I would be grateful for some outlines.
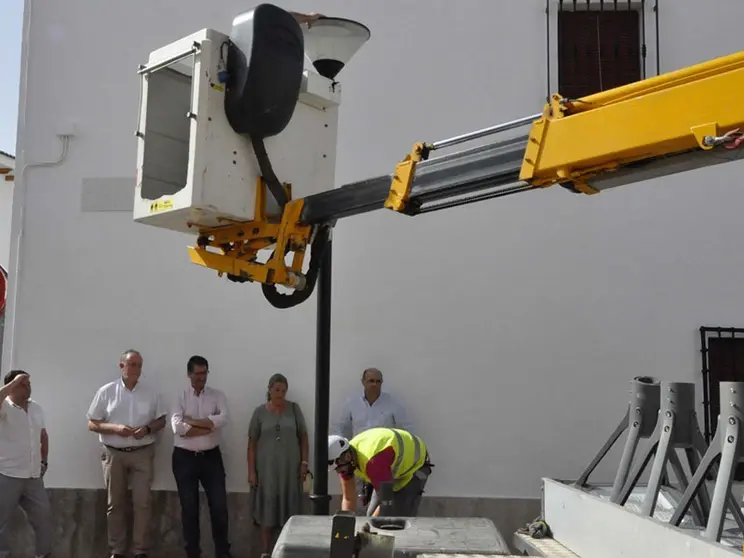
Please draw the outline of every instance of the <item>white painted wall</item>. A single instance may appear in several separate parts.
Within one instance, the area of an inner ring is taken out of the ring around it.
[[[744,255],[736,245],[744,230],[740,163],[587,197],[570,195],[561,189],[505,199],[412,219],[385,211],[339,222],[334,238],[333,401],[357,389],[362,368],[376,364],[386,373],[386,387],[406,400],[437,465],[429,487],[431,495],[539,497],[541,476],[576,477],[622,416],[629,379],[641,373],[688,381],[699,380],[698,326],[741,325],[744,301],[739,292]],[[250,411],[264,400],[265,380],[277,370],[290,376],[290,394],[313,416],[314,300],[289,312],[270,309],[256,285],[234,285],[189,262],[185,248],[191,238],[134,225],[130,213],[80,213],[81,180],[89,177],[134,177],[138,66],[151,50],[206,25],[229,32],[231,17],[248,5],[235,0],[213,4],[191,0],[112,2],[105,13],[84,0],[55,3],[26,0],[34,8],[25,36],[19,165],[58,157],[57,121],[74,120],[78,128],[66,161],[60,167],[30,169],[26,175],[25,210],[15,332],[6,336],[5,367],[12,338],[14,363],[33,373],[35,395],[46,409],[51,433],[51,465],[46,481],[53,487],[102,487],[95,435],[86,432],[84,414],[95,389],[116,376],[118,352],[131,345],[144,351],[146,377],[170,396],[185,383],[184,363],[193,352],[208,356],[214,372],[210,382],[228,392],[233,417],[225,445],[231,490],[246,489],[245,444]],[[391,170],[415,140],[435,140],[539,111],[547,90],[544,0],[472,0],[387,3],[297,0],[280,2],[283,7],[356,18],[371,26],[373,37],[345,71],[337,173],[339,184]],[[662,71],[742,49],[738,27],[744,8],[739,0],[716,1],[717,14],[704,1],[663,2],[660,31]],[[170,436],[163,437],[155,487],[174,488],[169,465]],[[20,234],[19,209],[13,224],[14,235]]]

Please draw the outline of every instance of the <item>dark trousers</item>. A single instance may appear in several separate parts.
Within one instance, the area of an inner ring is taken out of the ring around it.
[[[203,452],[194,452],[175,447],[172,456],[172,466],[181,504],[183,534],[186,544],[186,551],[189,558],[200,557],[199,496],[199,482],[205,491],[210,513],[212,533],[216,557],[229,556],[228,515],[224,465],[219,447]]]
[[[419,508],[427,481],[432,471],[432,465],[428,461],[415,472],[411,481],[398,491],[394,492],[393,497],[393,503],[392,516],[397,517],[417,517]],[[374,489],[367,510],[367,515],[372,515],[377,507],[380,503],[380,494]]]

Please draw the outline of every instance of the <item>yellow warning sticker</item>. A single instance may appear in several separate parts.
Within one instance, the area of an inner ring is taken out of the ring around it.
[[[153,202],[150,206],[150,213],[154,213],[172,209],[174,205],[173,200],[161,200]]]

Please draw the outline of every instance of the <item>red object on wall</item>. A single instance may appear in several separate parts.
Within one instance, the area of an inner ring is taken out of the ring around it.
[[[7,294],[8,279],[6,270],[0,266],[0,317],[4,314],[6,304]]]

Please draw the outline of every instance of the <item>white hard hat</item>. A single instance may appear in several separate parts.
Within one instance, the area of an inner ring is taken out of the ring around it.
[[[330,435],[328,439],[328,456],[329,468],[334,468],[334,463],[344,452],[348,450],[350,446],[349,442],[345,437],[337,435]]]

